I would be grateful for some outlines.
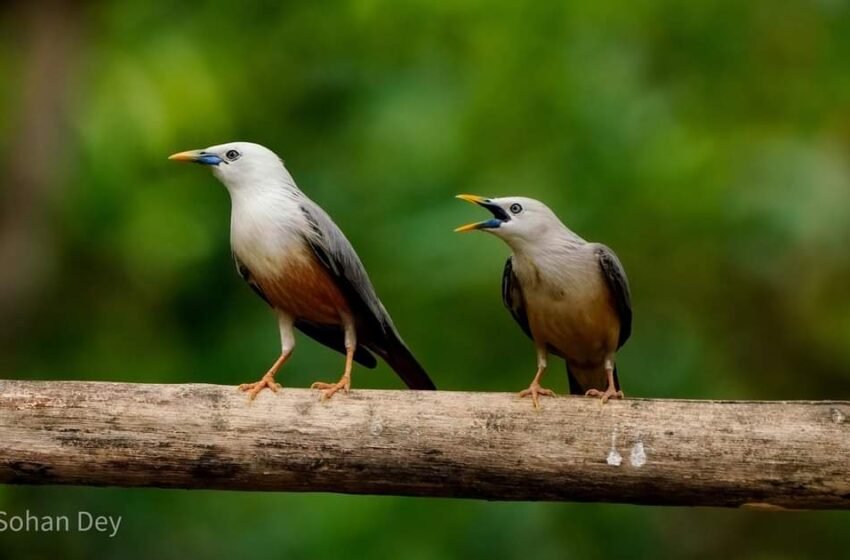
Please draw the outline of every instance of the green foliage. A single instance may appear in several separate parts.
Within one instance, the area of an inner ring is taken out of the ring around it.
[[[50,210],[50,272],[0,356],[4,377],[236,383],[253,381],[277,355],[277,333],[272,315],[235,275],[229,253],[227,193],[204,169],[166,162],[172,152],[235,140],[259,141],[281,154],[303,190],[329,211],[354,243],[404,337],[442,389],[515,391],[525,387],[534,372],[534,350],[500,304],[499,281],[507,247],[483,235],[458,236],[451,228],[479,216],[476,210],[451,198],[457,192],[542,198],[579,234],[615,248],[630,275],[635,304],[634,335],[621,354],[620,373],[627,396],[750,399],[846,398],[850,392],[850,117],[850,10],[845,2],[714,1],[695,4],[661,0],[560,2],[353,0],[346,2],[196,2],[167,6],[141,1],[82,4],[83,44],[69,92],[68,131],[55,162],[61,191]],[[849,545],[845,514],[797,514],[781,517],[756,513],[574,504],[499,504],[399,498],[40,488],[0,488],[0,511],[94,511],[125,515],[126,529],[117,537],[0,535],[0,549],[24,556],[161,556],[338,557],[344,554],[437,558],[474,556],[615,557],[627,555],[780,558],[819,556]],[[340,357],[301,337],[295,354],[280,376],[285,386],[299,386],[337,376]],[[14,77],[23,71],[14,40],[0,39],[0,116],[11,119],[21,104]],[[384,366],[374,373],[355,370],[354,388],[401,386]],[[560,364],[546,378],[557,391],[567,385]],[[3,18],[0,36],[14,36],[15,19]],[[6,134],[0,145],[10,149],[16,140]]]

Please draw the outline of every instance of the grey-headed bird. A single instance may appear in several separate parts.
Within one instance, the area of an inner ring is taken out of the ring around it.
[[[381,356],[411,389],[432,390],[436,387],[402,340],[386,310],[379,299],[358,256],[342,232],[325,212],[299,189],[279,157],[267,148],[253,143],[236,142],[173,154],[169,159],[207,165],[228,190],[232,204],[230,235],[232,251],[238,273],[261,298],[274,309],[278,320],[281,343],[281,355],[258,382],[238,386],[252,399],[266,387],[276,392],[280,386],[274,380],[275,374],[290,356],[295,346],[294,328],[346,356],[343,374],[337,383],[315,382],[312,388],[321,390],[324,398],[329,398],[341,389],[346,393],[350,390],[352,361],[373,369],[377,363],[374,354]]]
[[[504,266],[502,285],[503,302],[524,332],[534,341],[537,353],[537,372],[528,388],[520,392],[520,397],[531,396],[535,408],[539,406],[538,398],[542,395],[553,396],[554,392],[539,385],[547,366],[549,352],[566,360],[570,393],[601,397],[602,401],[623,397],[617,374],[615,354],[630,336],[632,317],[629,285],[624,269],[613,251],[602,244],[587,242],[564,225],[546,205],[536,200],[520,197],[488,198],[472,195],[457,195],[460,199],[482,206],[494,214],[492,219],[459,227],[455,231],[461,232],[479,230],[491,233],[506,242],[513,252]]]

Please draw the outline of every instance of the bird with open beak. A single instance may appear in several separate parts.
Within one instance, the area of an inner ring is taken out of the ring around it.
[[[411,389],[434,390],[434,384],[402,340],[389,315],[379,299],[360,259],[343,233],[323,210],[300,190],[279,157],[269,149],[254,143],[236,142],[173,154],[169,159],[208,166],[229,192],[232,204],[230,237],[232,251],[238,273],[277,314],[281,343],[281,354],[259,381],[238,386],[252,400],[264,389],[279,390],[274,376],[290,356],[295,346],[294,328],[346,356],[342,377],[335,383],[315,382],[312,388],[321,390],[323,398],[329,398],[341,389],[349,393],[353,361],[372,369],[377,365],[375,354],[383,358]]]
[[[541,387],[540,381],[547,367],[548,354],[554,354],[566,360],[570,393],[601,397],[603,403],[612,398],[622,398],[615,360],[616,352],[630,336],[632,317],[629,285],[625,272],[616,255],[607,246],[586,241],[566,227],[546,205],[536,200],[521,197],[487,198],[471,195],[457,195],[461,199],[489,210],[494,215],[491,219],[459,227],[454,231],[463,232],[479,230],[493,234],[507,243],[512,252],[505,265],[502,282],[503,302],[522,329],[534,342],[537,353],[537,371],[529,387],[519,393],[520,397],[531,396],[535,408],[539,407],[539,395],[552,396],[554,391]]]

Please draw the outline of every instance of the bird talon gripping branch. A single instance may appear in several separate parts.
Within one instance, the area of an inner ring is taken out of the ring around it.
[[[252,383],[242,384],[238,385],[238,390],[242,392],[247,392],[250,400],[252,402],[263,389],[267,388],[276,393],[281,387],[281,385],[273,380],[273,377],[267,374],[260,381]]]
[[[321,400],[328,400],[341,389],[347,396],[350,391],[350,378],[345,378],[336,383],[315,382],[311,385],[311,389],[317,390],[321,391]]]
[[[473,195],[457,195],[461,199],[483,207],[494,215],[491,219],[458,227],[457,232],[481,230],[502,238],[513,251],[505,264],[502,282],[503,302],[522,329],[535,343],[538,361],[538,370],[532,383],[520,396],[531,395],[535,409],[539,406],[539,396],[548,394],[539,386],[550,352],[566,360],[570,394],[601,396],[603,404],[610,398],[622,398],[615,363],[615,353],[630,337],[632,318],[630,292],[625,271],[612,250],[598,243],[589,243],[567,228],[547,206],[533,199],[514,197],[492,199]]]
[[[555,392],[549,389],[541,387],[538,383],[532,383],[528,388],[523,390],[518,393],[519,398],[523,398],[530,395],[532,398],[533,407],[536,409],[540,409],[539,396],[556,396]]]
[[[214,175],[227,187],[232,202],[231,225],[231,246],[238,273],[249,285],[277,313],[282,350],[281,356],[259,382],[239,386],[252,400],[266,387],[275,392],[279,386],[272,379],[295,347],[294,328],[299,330],[321,343],[346,355],[345,381],[325,389],[328,398],[343,387],[348,393],[352,361],[373,369],[378,364],[374,354],[380,355],[411,389],[434,390],[434,384],[402,340],[385,308],[380,301],[358,256],[342,232],[325,212],[299,189],[279,157],[265,147],[253,143],[236,142],[172,155],[171,160],[192,162],[212,167]]]
[[[592,397],[596,397],[600,398],[603,404],[612,398],[617,399],[623,399],[624,395],[623,391],[619,391],[609,388],[604,391],[600,391],[596,389],[591,389],[586,392],[584,396]]]

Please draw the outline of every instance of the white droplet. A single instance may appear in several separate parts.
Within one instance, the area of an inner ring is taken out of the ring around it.
[[[615,449],[611,449],[607,457],[607,464],[613,466],[620,466],[622,462],[622,457]]]
[[[642,441],[637,441],[632,448],[630,456],[630,464],[635,467],[639,467],[643,466],[646,462],[646,455]]]

